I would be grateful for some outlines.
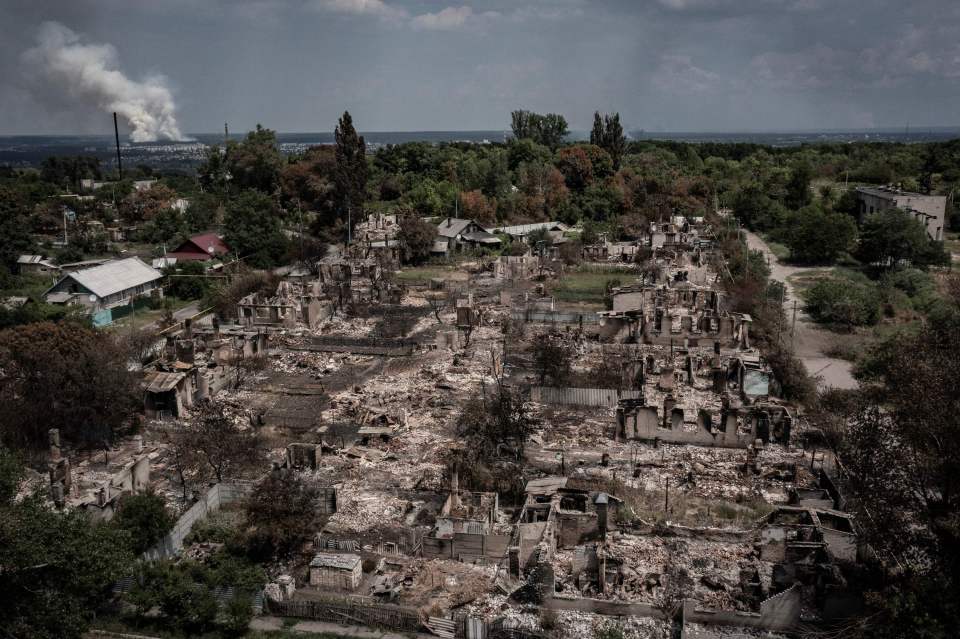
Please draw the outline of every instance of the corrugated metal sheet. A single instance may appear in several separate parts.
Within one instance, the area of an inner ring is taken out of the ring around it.
[[[575,312],[545,311],[521,309],[516,309],[511,311],[511,319],[520,320],[527,322],[542,323],[562,323],[577,324],[582,322],[584,324],[595,324],[599,323],[599,318],[597,314],[592,312],[580,313]]]
[[[641,390],[627,390],[588,388],[565,388],[536,386],[531,388],[531,401],[547,404],[570,405],[605,407],[616,407],[620,399],[637,399],[641,397]]]
[[[115,260],[99,266],[71,273],[66,276],[71,278],[99,297],[103,298],[162,278],[162,274],[143,262],[139,258],[134,257],[120,260]]]
[[[146,391],[155,393],[166,392],[173,389],[180,381],[186,377],[186,373],[180,372],[167,372],[157,371],[145,374],[143,385]]]

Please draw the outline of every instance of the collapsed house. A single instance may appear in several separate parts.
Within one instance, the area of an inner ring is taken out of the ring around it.
[[[696,346],[702,341],[708,343],[718,341],[726,348],[749,348],[749,326],[752,321],[749,315],[721,311],[721,294],[709,286],[693,284],[686,279],[686,272],[679,272],[671,284],[635,284],[614,289],[612,293],[612,310],[598,313],[605,328],[604,333],[610,341],[666,345],[681,344]]]
[[[406,291],[405,287],[393,281],[388,275],[386,268],[392,266],[390,262],[378,258],[375,252],[362,257],[332,255],[324,258],[318,262],[319,285],[333,303],[335,308],[345,308],[350,307],[355,310],[374,304],[398,304]]]
[[[299,287],[289,281],[281,281],[273,296],[265,296],[259,293],[252,293],[238,301],[237,314],[241,326],[254,327],[295,328],[299,325],[303,325],[312,330],[322,321],[332,314],[332,305],[322,295],[318,284],[307,287]]]
[[[195,331],[188,319],[185,328],[180,334],[167,335],[158,358],[143,370],[141,384],[144,394],[144,414],[149,419],[179,419],[199,402],[207,399],[236,380],[238,369],[247,361],[266,355],[268,336],[263,330],[252,331],[240,328],[222,329],[217,321],[212,328]]]
[[[59,429],[49,429],[49,442],[48,474],[51,500],[57,508],[71,507],[86,511],[94,521],[109,521],[115,513],[120,499],[125,495],[143,492],[151,487],[151,460],[156,450],[144,448],[142,436],[137,435],[118,451],[104,451],[102,464],[88,459],[75,464],[62,452]]]
[[[647,406],[642,398],[620,400],[617,410],[617,424],[616,435],[626,440],[636,440],[655,443],[687,444],[712,447],[747,448],[759,442],[763,444],[775,443],[789,445],[793,416],[787,407],[775,404],[759,404],[746,408],[725,395],[718,415],[703,407],[697,412],[695,425],[687,428],[685,411],[676,405],[672,396],[668,395],[664,401],[662,410],[656,406]]]

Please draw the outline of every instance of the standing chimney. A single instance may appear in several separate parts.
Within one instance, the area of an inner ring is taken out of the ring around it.
[[[460,506],[459,489],[459,485],[458,470],[454,469],[451,476],[451,507],[456,508]]]
[[[52,462],[58,462],[61,458],[61,451],[59,429],[50,429],[48,432],[50,449],[49,454]]]
[[[121,181],[123,178],[123,174],[121,156],[119,140],[118,123],[117,118],[117,113],[113,111],[113,116],[115,132],[116,153],[117,157],[119,177]]]

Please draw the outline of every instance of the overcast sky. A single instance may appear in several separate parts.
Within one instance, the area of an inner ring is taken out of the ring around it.
[[[743,131],[960,125],[960,0],[61,0],[0,0],[0,134],[110,132],[110,122],[82,95],[72,95],[43,81],[23,53],[35,45],[40,24],[55,20],[80,35],[81,43],[114,45],[116,66],[134,81],[162,74],[174,95],[179,126],[185,132],[216,132],[228,121],[233,131],[248,130],[258,122],[281,131],[331,131],[339,114],[348,108],[361,131],[508,129],[510,111],[517,108],[564,113],[573,129],[588,129],[594,110],[619,111],[627,128],[654,131]]]

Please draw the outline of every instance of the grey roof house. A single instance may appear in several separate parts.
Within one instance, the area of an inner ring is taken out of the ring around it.
[[[475,221],[471,219],[455,218],[449,217],[442,220],[437,226],[438,235],[434,243],[432,252],[445,254],[465,248],[494,247],[500,244],[501,240]]]
[[[55,304],[78,304],[95,311],[127,304],[133,298],[149,294],[155,289],[159,288],[163,275],[136,257],[110,261],[98,266],[78,271],[68,272],[44,294],[45,301]]]

